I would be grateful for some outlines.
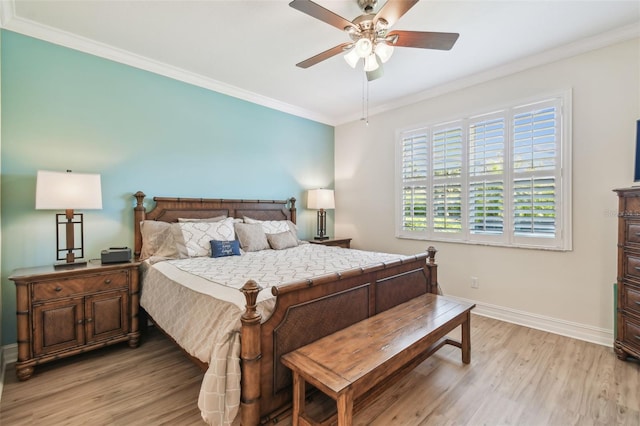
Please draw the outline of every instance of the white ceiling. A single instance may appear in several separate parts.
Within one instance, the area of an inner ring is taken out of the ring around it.
[[[335,126],[362,117],[363,71],[351,69],[339,55],[306,69],[300,69],[294,64],[350,39],[342,31],[288,7],[288,0],[221,1],[163,0],[0,0],[0,25],[7,29],[115,60]],[[458,32],[460,37],[451,51],[437,51],[409,48],[396,48],[393,56],[385,66],[385,76],[369,84],[369,115],[470,84],[640,35],[640,2],[636,0],[606,1],[586,0],[574,1],[552,0],[523,1],[471,0],[421,0],[391,28],[404,30]],[[361,14],[355,0],[317,0],[320,5],[350,20]]]

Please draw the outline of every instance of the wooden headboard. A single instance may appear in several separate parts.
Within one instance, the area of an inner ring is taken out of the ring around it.
[[[134,209],[134,256],[138,260],[142,246],[142,238],[140,230],[140,223],[144,220],[153,220],[167,222],[177,222],[179,218],[206,218],[224,215],[228,217],[242,218],[245,216],[260,220],[290,220],[296,224],[296,209],[295,205],[296,199],[292,197],[286,200],[248,200],[226,199],[188,198],[164,197],[154,197],[155,206],[147,212],[144,205],[144,199],[146,195],[139,191],[134,194],[136,205]]]

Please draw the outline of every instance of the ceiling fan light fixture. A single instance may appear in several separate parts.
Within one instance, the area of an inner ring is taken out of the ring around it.
[[[348,65],[355,69],[356,65],[357,65],[359,60],[361,59],[357,52],[355,48],[352,48],[348,53],[344,55],[344,58]]]
[[[371,54],[373,47],[373,43],[367,38],[362,37],[356,42],[354,50],[360,58],[367,58]]]
[[[390,59],[392,55],[394,50],[393,46],[390,45],[383,41],[377,42],[374,51],[379,58],[382,63],[386,63]]]
[[[376,54],[372,53],[366,58],[365,59],[364,70],[365,72],[369,72],[377,70],[379,68],[379,64],[377,59]]]

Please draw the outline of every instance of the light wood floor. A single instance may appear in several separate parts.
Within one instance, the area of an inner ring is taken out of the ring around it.
[[[473,315],[472,320],[472,363],[465,366],[460,361],[460,351],[455,348],[444,348],[425,362],[355,417],[355,424],[379,426],[400,425],[601,425],[640,425],[640,362],[620,362],[609,348]],[[0,408],[0,422],[3,426],[22,425],[123,425],[203,425],[197,406],[198,390],[203,374],[164,337],[152,331],[137,350],[123,344],[37,367],[35,377],[25,382],[16,381],[12,365],[8,366]],[[280,424],[290,426],[290,418]]]

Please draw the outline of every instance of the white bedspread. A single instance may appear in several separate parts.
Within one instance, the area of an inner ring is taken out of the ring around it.
[[[268,288],[293,281],[404,258],[403,255],[369,252],[310,244],[302,244],[293,248],[282,250],[266,250],[235,256],[214,259],[205,257],[164,261],[155,264],[145,263],[142,288],[141,305],[174,340],[191,355],[209,364],[200,392],[199,404],[204,420],[210,425],[231,425],[238,412],[240,397],[240,319],[245,307],[245,297],[239,290],[249,279],[254,279],[263,289],[258,296],[258,309],[266,320],[276,303]]]

